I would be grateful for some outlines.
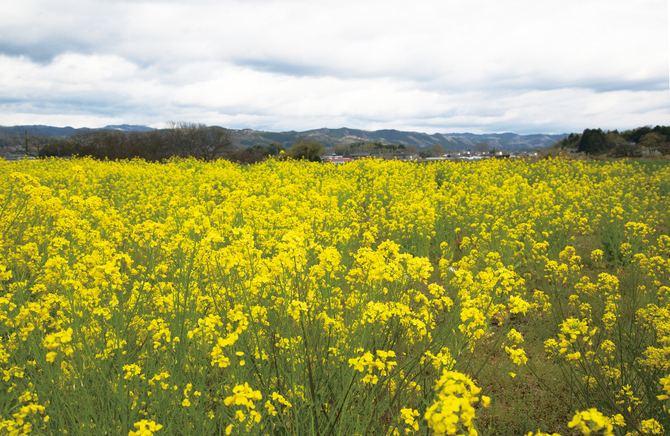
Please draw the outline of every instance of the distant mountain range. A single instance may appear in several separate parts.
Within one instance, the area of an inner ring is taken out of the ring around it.
[[[478,143],[486,143],[492,148],[503,150],[526,150],[548,147],[568,135],[566,134],[551,135],[545,134],[520,135],[513,133],[489,134],[458,133],[432,134],[393,130],[384,130],[370,131],[345,128],[333,129],[323,128],[307,131],[269,132],[247,129],[239,130],[229,129],[234,144],[244,148],[259,144],[266,145],[272,142],[279,143],[286,147],[303,138],[313,139],[328,147],[359,142],[375,142],[411,145],[421,149],[427,149],[439,144],[447,150],[468,150]],[[91,130],[108,130],[130,132],[147,132],[155,129],[145,126],[122,124],[124,125],[111,125],[96,129],[43,126],[45,125],[0,127],[0,134],[17,135],[27,131],[29,135],[40,135],[56,137],[70,136],[82,131]]]
[[[17,134],[22,135],[26,132],[30,135],[34,135],[58,137],[62,137],[71,136],[76,133],[89,130],[111,130],[129,132],[135,131],[140,132],[150,131],[155,129],[145,126],[122,124],[124,125],[109,125],[102,128],[91,129],[87,128],[57,127],[41,125],[0,126],[0,133],[7,134]]]
[[[411,145],[421,149],[427,149],[439,144],[447,150],[468,150],[478,143],[486,143],[492,148],[503,150],[526,150],[548,147],[567,136],[567,134],[549,135],[543,134],[520,135],[515,133],[487,134],[459,133],[431,134],[393,130],[384,130],[370,131],[344,128],[336,129],[323,128],[301,132],[292,131],[288,132],[266,132],[247,129],[241,130],[231,130],[232,135],[235,143],[245,147],[259,144],[266,145],[271,142],[276,142],[288,147],[298,139],[305,138],[312,139],[321,143],[327,147],[358,142],[375,142]]]

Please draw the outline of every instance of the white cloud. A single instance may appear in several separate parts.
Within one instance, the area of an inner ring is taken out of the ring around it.
[[[169,120],[182,120],[229,126],[281,130],[325,127],[392,128],[440,132],[463,130],[482,131],[550,132],[579,131],[586,127],[627,128],[648,124],[667,124],[670,104],[668,89],[668,32],[665,5],[653,0],[626,1],[574,0],[536,2],[527,0],[382,1],[180,1],[131,2],[105,1],[50,2],[34,0],[14,3],[2,13],[11,18],[0,23],[0,125],[33,117],[29,124],[57,119],[74,120],[65,124],[87,123],[91,127],[116,122],[157,125]]]

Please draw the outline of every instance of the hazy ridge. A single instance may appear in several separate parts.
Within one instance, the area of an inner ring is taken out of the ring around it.
[[[320,142],[327,147],[358,142],[380,142],[384,144],[394,143],[414,146],[420,149],[426,149],[438,144],[449,150],[471,149],[474,144],[482,142],[501,150],[526,150],[548,147],[568,135],[566,134],[535,134],[523,135],[512,133],[478,134],[468,133],[443,133],[430,134],[389,129],[372,131],[344,128],[333,129],[322,128],[305,131],[271,132],[248,129],[237,130],[229,129],[235,145],[244,148],[259,144],[264,146],[274,141],[288,147],[301,138],[308,138]],[[132,132],[140,132],[154,130],[145,126],[122,124],[124,125],[111,125],[98,129],[47,126],[43,125],[29,126],[0,126],[0,133],[9,134],[23,134],[26,130],[29,135],[39,135],[57,137],[69,136],[88,130],[108,130]]]

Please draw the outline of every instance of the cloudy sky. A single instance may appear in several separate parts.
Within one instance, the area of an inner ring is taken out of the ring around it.
[[[169,121],[187,121],[227,127],[276,131],[347,127],[371,130],[386,128],[427,132],[487,132],[548,133],[579,132],[586,128],[623,129],[645,125],[670,124],[668,0],[283,0],[156,0],[151,2],[102,0],[4,0],[0,22],[0,125],[35,124],[81,127],[95,127],[124,123],[163,127]]]

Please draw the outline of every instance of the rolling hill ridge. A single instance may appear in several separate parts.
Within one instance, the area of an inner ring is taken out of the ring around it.
[[[535,134],[523,135],[512,133],[479,134],[469,133],[437,133],[433,134],[389,129],[370,131],[346,128],[331,129],[325,128],[304,131],[271,132],[248,129],[228,129],[236,146],[244,148],[259,144],[266,145],[275,142],[287,147],[299,140],[305,138],[317,141],[328,147],[359,142],[379,142],[383,144],[402,144],[406,146],[414,146],[420,149],[427,149],[439,144],[447,150],[468,150],[478,143],[486,143],[492,148],[503,150],[528,150],[548,147],[568,135],[566,134]],[[124,125],[111,125],[96,129],[45,126],[41,125],[19,126],[0,126],[0,134],[11,135],[22,135],[27,131],[29,135],[38,135],[56,137],[67,137],[88,130],[103,130],[133,132],[143,132],[155,129],[145,126],[122,124]]]

